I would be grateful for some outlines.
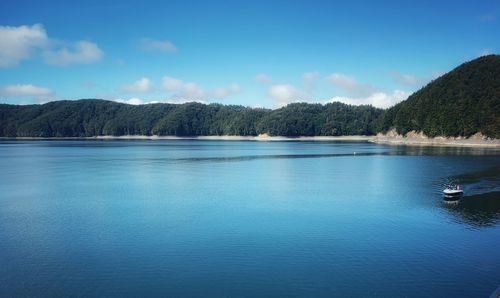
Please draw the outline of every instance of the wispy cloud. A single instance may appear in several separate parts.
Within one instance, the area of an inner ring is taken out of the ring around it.
[[[267,96],[273,100],[274,106],[279,107],[295,102],[306,101],[312,98],[313,85],[316,80],[320,77],[319,73],[315,71],[307,72],[302,74],[303,86],[297,87],[291,84],[287,83],[277,83],[266,75],[262,73],[257,75],[255,78],[256,81],[260,83],[268,86],[267,92]]]
[[[368,84],[358,82],[351,76],[339,73],[334,73],[327,77],[327,81],[332,85],[337,88],[345,92],[350,96],[358,98],[362,97],[366,97],[370,95],[380,91],[379,89],[372,86]]]
[[[20,97],[30,98],[38,102],[46,101],[55,97],[55,93],[50,89],[48,88],[35,86],[31,84],[17,84],[15,85],[11,85],[0,87],[0,96],[9,98]]]
[[[22,26],[16,27],[0,26],[0,68],[10,67],[18,65],[21,61],[29,59],[37,54],[41,54],[45,63],[50,65],[63,66],[74,64],[88,64],[101,60],[103,53],[96,43],[88,41],[79,41],[73,42],[59,41],[48,37],[47,33],[41,24],[36,24],[31,26]]]
[[[392,72],[389,74],[394,80],[394,81],[400,84],[411,87],[420,87],[428,83],[431,79],[429,78],[425,78],[410,74],[405,74],[397,72]]]
[[[166,75],[163,79],[163,86],[165,90],[174,93],[170,98],[180,100],[204,100],[208,97],[205,91],[195,83],[191,82],[185,82],[179,79],[174,78]]]
[[[261,74],[256,75],[255,80],[260,83],[265,84],[271,84],[274,82],[265,74],[261,73]]]
[[[223,99],[234,94],[238,93],[242,90],[239,85],[234,83],[227,86],[219,87],[215,88],[211,90],[206,90],[197,84],[193,82],[185,82],[182,80],[169,76],[165,76],[162,80],[162,85],[165,91],[171,93],[169,100],[177,102],[192,101],[205,101],[211,99]]]
[[[171,42],[167,40],[158,40],[147,38],[145,38],[140,41],[140,46],[143,50],[148,51],[159,51],[165,53],[174,53],[178,50],[176,46]]]
[[[122,87],[122,91],[129,93],[146,93],[152,91],[152,84],[149,78],[144,77],[140,79],[129,85],[126,85]]]
[[[493,13],[485,13],[487,14],[483,14],[479,16],[479,20],[482,22],[491,22],[496,20],[496,15]]]
[[[103,56],[103,51],[95,43],[88,41],[79,41],[74,43],[67,46],[57,49],[46,50],[43,54],[44,62],[51,65],[62,66],[66,66],[74,64],[88,64],[96,62],[100,60]]]
[[[184,83],[182,80],[167,76],[163,77],[163,86],[166,91],[176,91],[182,88],[184,84]]]
[[[274,100],[275,106],[281,107],[293,102],[303,101],[306,100],[304,92],[298,89],[291,85],[287,84],[276,84],[278,85],[273,85],[269,88],[267,93],[269,97],[270,97]]]
[[[232,84],[230,85],[216,88],[211,91],[211,94],[213,98],[218,99],[222,99],[227,97],[233,94],[239,93],[241,90],[240,86],[237,84]]]

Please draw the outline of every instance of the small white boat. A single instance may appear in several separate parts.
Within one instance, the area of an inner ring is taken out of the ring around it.
[[[463,195],[463,191],[458,185],[454,187],[452,187],[450,186],[443,190],[443,193],[446,198],[458,198],[462,196]]]
[[[463,195],[463,190],[457,189],[446,189],[443,191],[444,195],[451,196],[458,196]]]

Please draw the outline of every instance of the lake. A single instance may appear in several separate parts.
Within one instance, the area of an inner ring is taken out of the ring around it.
[[[488,297],[500,284],[500,149],[399,147],[360,142],[284,142],[157,140],[128,141],[124,140],[17,141],[2,140],[0,147],[0,296],[169,296],[178,297],[235,296],[466,297]],[[467,195],[457,204],[444,203],[441,192],[447,182],[459,182]]]

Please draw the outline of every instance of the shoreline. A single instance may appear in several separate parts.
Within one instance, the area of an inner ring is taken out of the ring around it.
[[[428,138],[420,134],[414,133],[410,133],[405,137],[392,133],[386,134],[379,134],[375,136],[353,135],[354,136],[303,136],[297,137],[275,136],[262,135],[254,136],[237,136],[233,135],[213,136],[160,136],[154,135],[150,136],[142,135],[106,136],[78,137],[0,137],[0,141],[3,140],[201,140],[224,141],[298,141],[321,142],[343,141],[360,142],[368,142],[378,144],[397,146],[418,146],[441,147],[462,147],[485,148],[496,148],[500,149],[500,139],[490,139],[486,138],[481,135],[475,135],[468,138],[448,138],[444,137]]]
[[[430,138],[424,135],[422,132],[418,133],[414,131],[408,132],[406,136],[399,135],[394,131],[390,131],[385,134],[378,133],[371,142],[379,144],[396,145],[421,146],[444,147],[464,147],[487,148],[496,148],[500,149],[500,139],[493,139],[485,137],[480,132],[467,138],[461,137],[438,137]]]
[[[376,138],[373,140],[368,141],[370,142],[380,144],[395,146],[407,146],[430,147],[458,147],[481,148],[485,148],[500,149],[500,141],[492,142],[486,142],[463,141],[463,142],[452,140],[446,141],[434,140],[424,141],[402,140],[381,140]]]
[[[256,136],[238,136],[234,135],[212,136],[160,136],[154,135],[150,136],[142,135],[125,135],[123,136],[103,136],[81,137],[0,137],[0,140],[12,139],[13,140],[203,140],[226,141],[324,141],[363,141],[368,142],[374,140],[375,136],[365,136],[361,135],[349,136],[301,136],[297,137],[275,136],[262,135]]]

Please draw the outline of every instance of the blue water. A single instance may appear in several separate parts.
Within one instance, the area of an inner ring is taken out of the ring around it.
[[[235,296],[466,297],[488,297],[500,284],[500,150],[404,147],[392,147],[367,143],[339,142],[258,142],[173,140],[157,141],[5,141],[0,141],[0,296],[173,296],[180,297]],[[462,179],[466,195],[461,203],[451,205],[443,202],[440,192],[447,182]]]

